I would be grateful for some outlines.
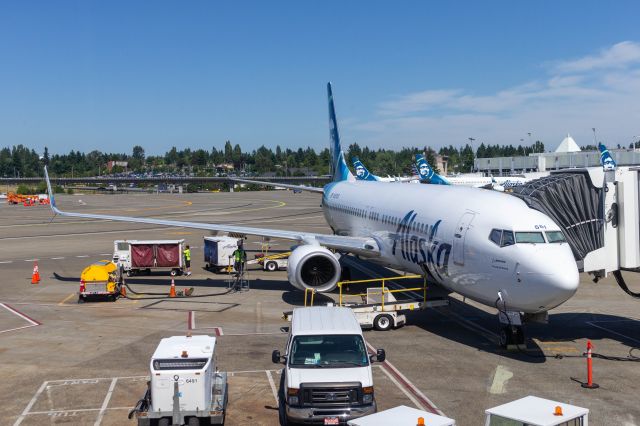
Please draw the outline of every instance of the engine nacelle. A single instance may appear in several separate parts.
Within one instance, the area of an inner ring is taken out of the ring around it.
[[[333,290],[336,286],[341,276],[341,267],[336,255],[324,247],[313,245],[303,245],[294,249],[288,260],[288,264],[287,269],[289,282],[295,287],[301,290],[307,288],[314,289],[318,292],[325,292]]]

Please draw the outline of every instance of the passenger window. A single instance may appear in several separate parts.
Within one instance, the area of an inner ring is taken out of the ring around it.
[[[506,230],[502,232],[501,248],[502,247],[509,246],[514,244],[515,243],[513,231],[506,231]]]
[[[489,239],[494,243],[499,246],[501,245],[502,231],[503,230],[493,229],[490,234],[490,235]]]

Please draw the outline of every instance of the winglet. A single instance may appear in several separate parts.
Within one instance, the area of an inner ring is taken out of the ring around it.
[[[45,166],[44,169],[45,176],[47,187],[50,203],[51,209],[52,207],[53,212],[57,214],[59,212],[56,206],[52,188],[50,181],[50,179],[48,173],[47,166]]]

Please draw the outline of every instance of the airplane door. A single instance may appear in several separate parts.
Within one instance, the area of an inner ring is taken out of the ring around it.
[[[454,233],[453,246],[453,261],[455,265],[464,266],[464,256],[465,240],[466,234],[476,214],[472,212],[465,212],[461,217],[456,228]]]

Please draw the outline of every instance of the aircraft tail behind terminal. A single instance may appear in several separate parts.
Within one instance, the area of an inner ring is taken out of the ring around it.
[[[428,163],[425,158],[423,154],[417,154],[415,158],[416,158],[416,165],[419,179],[421,183],[425,183],[446,185],[450,185],[450,182],[443,177],[437,174],[433,169]]]
[[[615,170],[617,166],[615,161],[612,157],[610,153],[604,144],[598,143],[598,148],[600,152],[600,162],[603,167],[603,171],[611,171]]]
[[[330,145],[331,159],[331,174],[333,178],[333,181],[355,181],[355,178],[349,169],[346,163],[340,142],[332,91],[331,83],[327,83],[329,111],[329,124],[331,147]]]

